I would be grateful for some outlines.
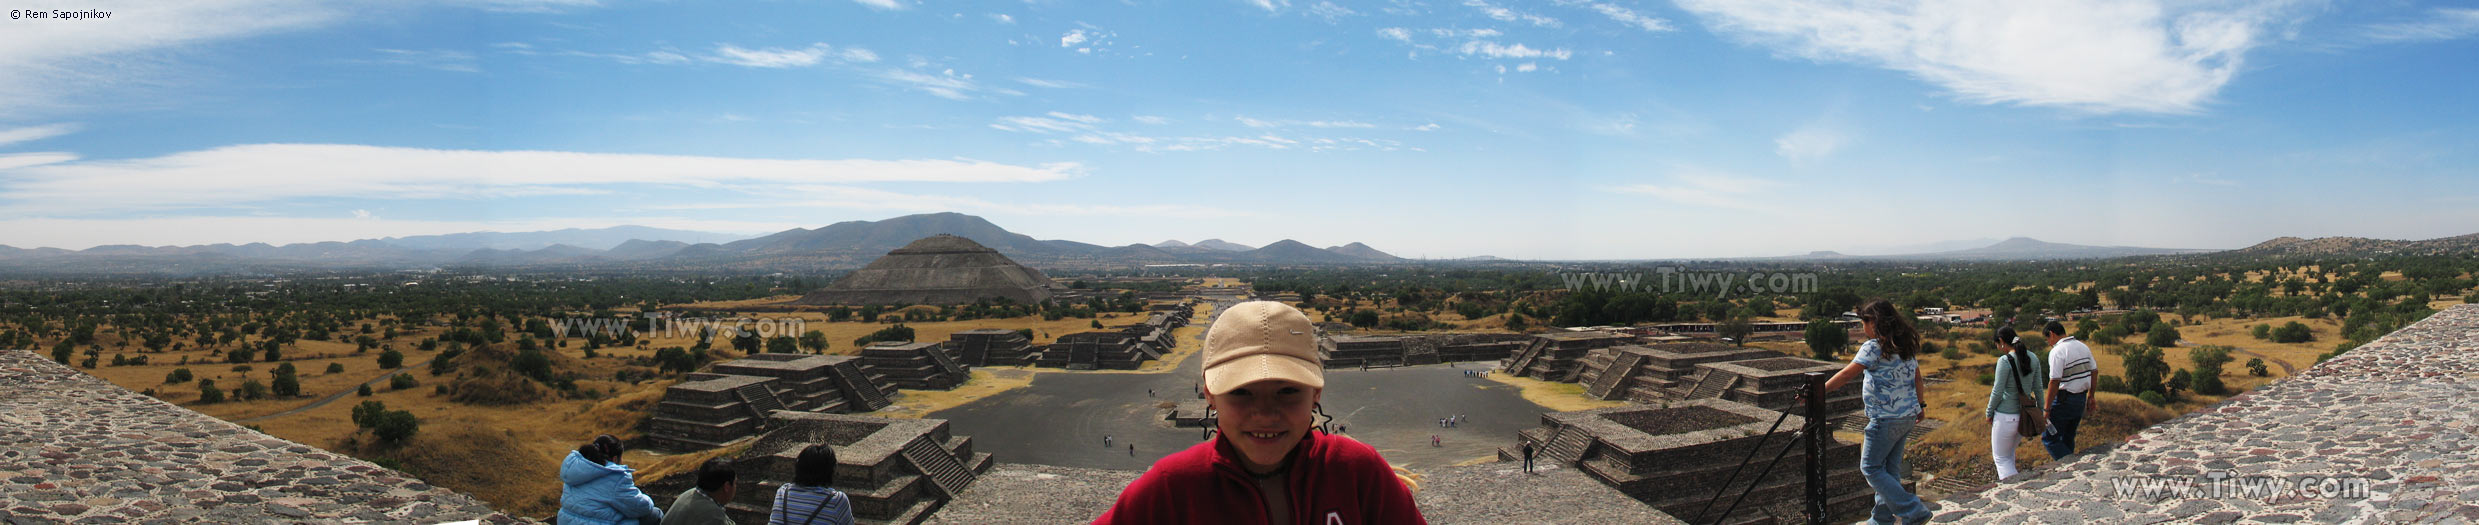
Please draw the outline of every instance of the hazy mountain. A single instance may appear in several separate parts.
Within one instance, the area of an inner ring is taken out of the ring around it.
[[[595,229],[567,229],[547,231],[503,233],[499,232],[481,232],[382,238],[381,242],[416,250],[446,250],[469,251],[477,249],[518,250],[537,250],[560,244],[596,250],[608,250],[630,240],[677,241],[685,243],[727,242],[748,238],[742,235],[667,229],[630,225]]]
[[[2209,252],[2214,250],[2172,249],[2114,246],[2092,246],[2045,242],[2026,237],[2014,237],[1985,247],[1923,254],[1888,256],[1894,258],[1955,260],[2035,260],[2101,258],[2198,253]]]
[[[2311,239],[2285,236],[2265,241],[2249,247],[2227,252],[2238,255],[2288,256],[2415,254],[2466,253],[2479,249],[2479,233],[2458,236],[2416,241],[2375,239],[2355,237],[2326,237]]]
[[[1314,247],[1295,240],[1285,239],[1242,254],[1246,260],[1257,262],[1282,263],[1338,263],[1363,262],[1352,256]]]
[[[1390,262],[1401,261],[1401,258],[1373,248],[1359,242],[1353,242],[1346,245],[1325,248],[1327,251],[1364,261],[1381,262]]]
[[[654,241],[638,239],[631,239],[606,251],[604,255],[613,259],[628,260],[650,259],[673,255],[690,246],[690,244],[681,241],[665,240]]]
[[[1222,251],[1241,252],[1245,252],[1258,249],[1246,245],[1228,242],[1218,239],[1208,239],[1191,245],[1196,247]]]
[[[1156,248],[1181,248],[1192,247],[1188,244],[1174,239],[1168,240],[1150,245]]]

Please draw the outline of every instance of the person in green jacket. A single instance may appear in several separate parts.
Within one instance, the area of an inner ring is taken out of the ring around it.
[[[2008,353],[1997,361],[1992,385],[1984,415],[1990,427],[1990,443],[1999,481],[2019,474],[2015,453],[2023,437],[2018,432],[2020,420],[2018,403],[2027,398],[2029,406],[2042,407],[2040,379],[2046,377],[2044,359],[2033,353],[2011,326],[1997,329],[1993,338],[2000,348],[2008,348]]]
[[[724,507],[735,497],[737,485],[735,465],[730,459],[716,458],[708,460],[698,468],[696,486],[680,494],[673,502],[660,525],[729,525],[733,523],[728,517]]]

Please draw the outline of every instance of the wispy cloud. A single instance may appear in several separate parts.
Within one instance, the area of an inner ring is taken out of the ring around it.
[[[1245,116],[1239,116],[1234,119],[1246,126],[1254,128],[1274,128],[1298,126],[1303,127],[1326,128],[1375,128],[1374,124],[1349,120],[1270,120],[1258,119]]]
[[[8,129],[0,129],[0,146],[6,146],[22,142],[30,142],[67,134],[77,131],[78,126],[74,124],[63,123],[46,125],[23,127]]]
[[[993,21],[1000,24],[1014,24],[1015,20],[1011,15],[999,13],[992,13],[987,16]]]
[[[1377,34],[1384,38],[1401,42],[1408,43],[1412,42],[1411,33],[1408,29],[1400,27],[1388,27],[1377,30]]]
[[[901,10],[910,7],[906,3],[900,0],[853,0],[854,2],[874,9],[885,10]]]
[[[415,50],[382,48],[374,50],[379,57],[357,61],[361,63],[411,66],[445,71],[474,73],[481,71],[476,56],[467,52],[447,49]]]
[[[2479,34],[2479,8],[2434,8],[2429,11],[2426,18],[2422,20],[2366,25],[2366,38],[2380,42],[2408,42],[2454,40]]]
[[[1125,132],[1104,127],[1105,119],[1094,116],[1053,111],[1041,116],[1014,116],[997,118],[989,127],[1004,131],[1050,136],[1049,143],[1059,145],[1074,143],[1102,146],[1121,146],[1144,152],[1171,152],[1219,150],[1236,146],[1247,146],[1278,150],[1303,150],[1313,152],[1367,150],[1379,151],[1420,150],[1393,140],[1350,137],[1284,135],[1279,128],[1290,126],[1318,128],[1373,128],[1371,124],[1349,121],[1272,121],[1241,117],[1235,119],[1251,132],[1218,136],[1164,136]],[[1167,124],[1170,120],[1154,116],[1137,116],[1129,120],[1150,125]]]
[[[1506,45],[1484,40],[1474,40],[1455,48],[1460,54],[1500,59],[1535,59],[1542,58],[1565,60],[1572,56],[1572,52],[1563,48],[1555,48],[1545,49],[1533,48],[1521,43]]]
[[[1679,0],[1679,6],[1700,16],[1715,30],[1788,55],[1812,60],[1861,63],[1906,72],[1972,102],[2055,106],[2101,113],[2124,112],[2186,113],[2201,110],[2240,69],[2245,53],[2267,42],[2266,28],[2296,20],[2292,1],[2226,7],[2222,4],[2194,5],[2156,0],[2074,0],[2043,2],[1994,2],[1928,6],[1888,3],[1854,3],[1830,0]]]
[[[0,219],[0,244],[24,247],[42,246],[76,250],[104,244],[133,244],[151,246],[179,246],[220,243],[245,244],[255,242],[281,244],[490,231],[507,232],[609,227],[622,224],[697,231],[741,233],[767,233],[816,224],[706,219],[660,215],[531,218],[499,220],[409,220],[388,218],[374,213],[368,218],[354,215],[298,216],[241,216],[223,215],[163,216],[140,218],[39,218]]]
[[[1838,151],[1848,140],[1844,134],[1833,129],[1819,125],[1804,126],[1775,139],[1777,155],[1794,162],[1804,163],[1832,155]]]
[[[1343,18],[1359,15],[1356,11],[1329,1],[1321,1],[1309,7],[1308,11],[1310,15],[1321,19],[1330,24],[1337,23]]]
[[[1270,13],[1277,13],[1290,5],[1289,0],[1242,0],[1246,3],[1264,10]]]
[[[951,100],[972,100],[980,93],[991,93],[1007,95],[1018,95],[1022,93],[1009,90],[987,88],[976,82],[971,74],[960,74],[950,68],[933,73],[901,69],[887,69],[877,73],[875,78],[881,82],[926,93]]]
[[[125,5],[108,9],[116,13],[108,22],[7,21],[5,37],[0,37],[0,100],[15,101],[0,105],[0,117],[72,112],[92,103],[110,104],[126,109],[133,101],[162,98],[154,96],[131,96],[130,91],[159,91],[175,95],[194,87],[192,82],[172,80],[195,72],[179,66],[169,58],[181,51],[200,48],[209,43],[321,27],[346,17],[344,5],[304,0],[235,0],[218,2],[156,2]],[[43,104],[23,103],[39,99]]]
[[[1644,15],[1625,7],[1610,3],[1593,1],[1571,0],[1556,0],[1560,5],[1579,6],[1597,12],[1614,21],[1648,32],[1667,32],[1675,29],[1666,19]]]
[[[1689,167],[1676,170],[1665,183],[1623,185],[1609,188],[1616,192],[1648,196],[1683,205],[1765,212],[1778,212],[1777,207],[1766,204],[1760,199],[1763,193],[1781,187],[1780,183],[1769,180]]]
[[[168,209],[218,209],[303,198],[425,199],[502,197],[512,194],[592,194],[616,184],[652,184],[708,187],[732,183],[989,182],[1044,182],[1080,176],[1084,168],[1080,163],[1066,162],[1025,166],[973,160],[776,159],[538,151],[446,150],[334,144],[258,144],[230,146],[141,159],[59,162],[17,168],[1,173],[9,182],[0,188],[0,215],[57,214],[105,214]]]
[[[730,44],[721,44],[707,60],[713,62],[759,68],[788,68],[813,66],[831,58],[842,62],[853,63],[876,62],[879,58],[874,52],[860,48],[846,48],[838,52],[835,47],[824,43],[815,43],[807,47],[799,48],[744,48]]]
[[[1492,4],[1484,0],[1466,0],[1463,5],[1477,9],[1490,18],[1508,22],[1521,21],[1542,27],[1560,27],[1562,22],[1554,18],[1536,14],[1521,12]]]
[[[1031,86],[1052,89],[1072,89],[1090,87],[1085,84],[1074,82],[1027,77],[1019,77],[1015,79],[1021,83]]]
[[[489,11],[508,13],[560,13],[582,8],[598,7],[602,4],[597,0],[452,0],[448,3]]]
[[[845,185],[793,185],[739,188],[760,199],[652,206],[646,209],[675,211],[696,210],[784,208],[805,209],[862,209],[901,212],[955,211],[969,213],[997,213],[1043,215],[1159,217],[1176,215],[1181,216],[1234,217],[1245,213],[1208,206],[1157,204],[1083,204],[1010,201],[1002,202],[966,196],[916,194]]]

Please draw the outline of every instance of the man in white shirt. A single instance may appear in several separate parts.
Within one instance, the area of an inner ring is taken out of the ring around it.
[[[2044,334],[2052,346],[2048,355],[2049,380],[2047,389],[2049,429],[2042,437],[2043,445],[2054,460],[2063,461],[2063,457],[2076,451],[2074,441],[2081,420],[2096,409],[2096,397],[2091,394],[2097,367],[2090,350],[2085,344],[2066,334],[2063,322],[2052,320],[2044,328]]]

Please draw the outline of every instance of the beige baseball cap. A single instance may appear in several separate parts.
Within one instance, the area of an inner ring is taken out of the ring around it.
[[[1204,385],[1208,393],[1219,395],[1249,383],[1267,379],[1284,379],[1319,388],[1323,387],[1322,360],[1317,351],[1313,325],[1302,312],[1286,304],[1270,301],[1251,301],[1237,304],[1222,312],[1208,331],[1204,348]]]

